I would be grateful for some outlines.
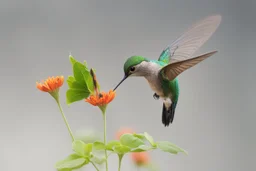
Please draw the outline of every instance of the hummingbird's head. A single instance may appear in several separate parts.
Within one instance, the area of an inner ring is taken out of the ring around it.
[[[133,56],[129,58],[128,58],[124,64],[124,68],[123,66],[125,76],[140,76],[142,70],[140,69],[142,69],[141,64],[143,62],[149,62],[149,60],[143,57],[139,56]]]
[[[120,82],[114,89],[114,90],[117,89],[117,88],[124,80],[130,76],[141,76],[143,75],[143,71],[142,62],[149,62],[149,60],[143,57],[139,56],[133,56],[129,58],[128,58],[124,64],[124,68],[123,66],[124,72],[124,77]]]

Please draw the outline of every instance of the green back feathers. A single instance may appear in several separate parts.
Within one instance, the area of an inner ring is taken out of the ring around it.
[[[131,67],[141,63],[141,62],[145,61],[149,61],[149,60],[143,57],[139,56],[133,56],[129,58],[128,58],[125,63],[124,66],[124,71],[125,73],[129,72],[130,68]]]
[[[170,48],[168,47],[164,50],[163,51],[160,55],[158,59],[158,61],[160,61],[166,63],[166,64],[170,62],[170,57],[171,55]]]

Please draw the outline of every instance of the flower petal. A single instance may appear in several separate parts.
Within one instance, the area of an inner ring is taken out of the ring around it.
[[[64,77],[62,76],[58,76],[56,77],[48,77],[48,79],[45,79],[47,80],[41,82],[41,83],[36,82],[36,87],[40,90],[46,92],[52,92],[58,90],[58,88],[59,88],[63,85],[64,81]]]
[[[84,100],[87,102],[95,106],[102,106],[106,105],[111,102],[114,99],[115,95],[115,91],[114,93],[111,89],[108,93],[104,92],[100,92],[100,95],[94,94],[93,94],[89,97],[86,99]]]

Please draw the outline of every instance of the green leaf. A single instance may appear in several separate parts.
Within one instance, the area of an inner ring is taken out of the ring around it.
[[[86,156],[90,157],[92,150],[93,144],[91,143],[87,143],[89,144],[85,144],[84,150],[85,152],[85,156]]]
[[[121,144],[122,144],[129,147],[134,148],[136,148],[140,146],[140,145],[144,145],[144,142],[139,138],[131,134],[123,134],[120,138],[120,140]]]
[[[72,65],[73,72],[73,76],[69,76],[67,80],[67,81],[69,88],[66,93],[67,101],[66,99],[67,103],[68,104],[85,99],[86,98],[92,93],[94,92],[94,86],[93,79],[91,75],[90,70],[88,69],[86,61],[83,63],[76,61],[72,55],[70,55],[69,58]],[[99,89],[99,84],[98,87]]]
[[[69,58],[72,65],[73,65],[77,62],[72,55],[69,55]]]
[[[137,133],[134,134],[132,135],[142,140],[146,139],[145,138],[144,134],[135,134]]]
[[[129,152],[132,150],[127,146],[121,145],[118,145],[114,146],[114,152],[115,152],[119,154],[124,154]]]
[[[152,149],[153,148],[146,145],[140,145],[140,146],[131,150],[133,152],[140,152],[147,151]]]
[[[158,148],[165,152],[168,152],[173,154],[177,154],[179,152],[185,152],[183,153],[187,154],[187,152],[174,144],[166,141],[161,141],[163,142],[157,142],[156,144]]]
[[[94,163],[101,164],[105,162],[106,161],[105,154],[104,153],[100,153],[98,154],[97,152],[93,152],[92,155],[92,156],[90,160],[91,161]]]
[[[82,85],[86,85],[86,83],[84,77],[85,74],[88,73],[90,74],[88,70],[86,69],[84,65],[78,62],[77,62],[73,64],[73,72],[75,80],[82,84]]]
[[[71,87],[72,84],[75,80],[76,79],[72,76],[68,76],[67,82],[69,87]],[[71,84],[71,85],[70,86],[70,84]]]
[[[93,79],[90,73],[90,71],[89,71],[85,73],[84,76],[84,78],[88,89],[92,94],[94,92],[94,88]],[[98,87],[99,88],[100,88],[99,84]]]
[[[107,146],[106,144],[106,149],[110,151],[114,151],[114,147],[120,145],[121,145],[119,141],[114,141],[116,140],[108,142]]]
[[[76,81],[85,87],[91,92],[95,91],[94,90],[93,80],[91,74],[90,75],[90,70],[88,69],[86,61],[84,61],[84,64],[75,60],[73,56],[70,55],[70,61],[72,65],[73,69],[73,74]]]
[[[83,141],[79,140],[75,140],[75,142],[74,140],[72,144],[72,148],[76,153],[77,155],[82,156],[84,156],[82,157],[86,156],[85,149],[86,145]]]
[[[69,156],[65,159],[56,163],[55,166],[56,169],[64,171],[62,170],[66,169],[65,170],[71,169],[69,170],[81,168],[84,165],[89,163],[89,161],[84,158],[81,157],[76,154],[73,154]]]
[[[72,169],[56,169],[59,171],[72,171]]]
[[[73,73],[74,77],[73,77],[72,81],[75,81],[81,84],[83,88],[85,88],[91,92],[93,92],[93,84],[92,77],[91,77],[89,69],[88,69],[86,61],[84,61],[84,64],[81,63],[75,60],[73,56],[70,55],[70,61],[73,67]],[[71,86],[70,88],[72,88]]]
[[[74,102],[82,100],[86,98],[90,95],[90,92],[88,90],[84,89],[85,90],[77,89],[68,89],[66,93],[66,100],[67,104],[70,104]]]
[[[146,131],[144,134],[145,137],[154,148],[156,145],[152,136],[150,136]]]
[[[87,89],[87,87],[76,81],[74,77],[73,76],[69,76],[67,80],[67,81],[69,88],[73,89],[77,89],[82,90]]]
[[[73,72],[75,80],[81,84],[86,86],[87,89],[91,92],[95,91],[94,90],[93,78],[92,77],[90,73],[90,72],[86,66],[79,62],[76,62],[73,66]]]
[[[93,145],[93,149],[98,150],[105,150],[105,146],[104,143],[100,142],[94,142]]]

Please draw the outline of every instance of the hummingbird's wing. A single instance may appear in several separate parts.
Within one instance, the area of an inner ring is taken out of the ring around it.
[[[167,63],[173,63],[179,61],[181,61],[192,58],[192,56],[212,35],[215,32],[219,25],[221,21],[221,16],[219,15],[214,15],[216,16],[211,16],[204,19],[198,22],[187,30],[187,31],[176,40],[168,47],[162,52],[158,60]]]
[[[165,79],[169,80],[173,80],[180,74],[184,71],[192,67],[200,62],[216,53],[218,51],[215,51],[202,55],[196,57],[181,61],[173,63],[171,63],[163,67],[160,71],[161,76]]]

